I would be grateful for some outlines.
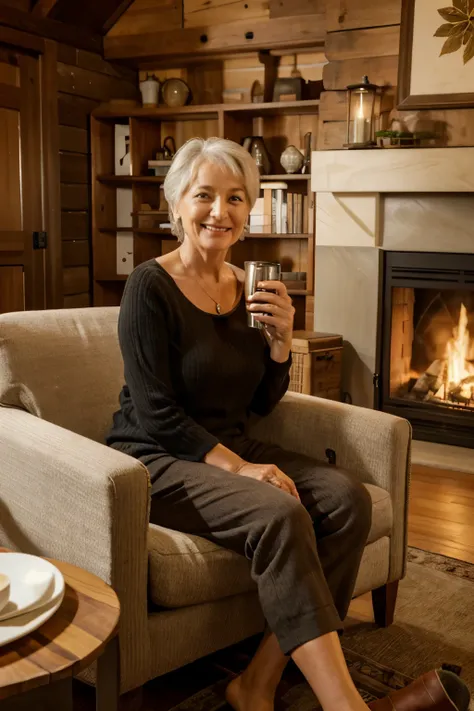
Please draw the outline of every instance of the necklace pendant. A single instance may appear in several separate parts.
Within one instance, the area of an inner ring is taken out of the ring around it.
[[[221,314],[221,307],[220,303],[216,303],[216,310],[217,314]]]

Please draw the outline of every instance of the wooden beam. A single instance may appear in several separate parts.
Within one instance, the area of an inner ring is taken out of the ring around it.
[[[401,0],[391,0],[387,3],[380,0],[329,0],[327,3],[327,32],[334,31],[367,28],[398,24],[401,22]]]
[[[132,4],[135,0],[122,0],[117,8],[109,18],[105,22],[103,25],[103,34],[105,34],[113,27]]]
[[[326,65],[323,70],[323,78],[325,90],[344,90],[347,85],[360,82],[363,76],[367,75],[372,83],[383,86],[397,86],[398,64],[398,56],[391,56],[389,57],[377,57],[373,58],[348,60],[337,62],[331,62]]]
[[[36,3],[30,13],[35,17],[42,18],[46,18],[54,7],[57,1],[58,0],[36,0]]]
[[[17,48],[25,49],[34,52],[32,53],[43,54],[45,47],[44,40],[40,37],[16,30],[10,27],[0,26],[0,42],[2,45],[6,45]]]
[[[32,35],[51,39],[78,47],[93,52],[102,53],[102,37],[96,35],[89,30],[74,26],[70,26],[58,21],[34,17],[32,13],[25,13],[18,10],[0,5],[0,25],[8,27],[28,33]]]
[[[325,39],[325,16],[321,14],[296,16],[290,24],[287,17],[253,22],[243,21],[220,25],[156,32],[131,36],[108,36],[104,38],[104,51],[106,59],[135,59],[139,60],[167,56],[193,54],[204,56],[225,51],[245,52],[284,47],[321,46]]]
[[[326,9],[326,0],[270,0],[269,6],[270,12],[270,18],[285,17],[292,17],[298,15],[303,15],[324,13]]]
[[[337,32],[329,32],[326,39],[325,52],[328,61],[397,55],[399,51],[400,33],[400,25],[394,25],[385,27]]]

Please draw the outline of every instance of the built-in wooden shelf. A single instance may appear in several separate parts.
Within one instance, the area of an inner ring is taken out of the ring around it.
[[[311,235],[303,233],[247,233],[245,237],[247,239],[308,239]]]
[[[318,111],[320,100],[315,100],[257,103],[192,105],[181,107],[169,107],[165,106],[149,107],[138,106],[134,107],[126,106],[122,107],[103,105],[93,111],[93,116],[97,118],[111,120],[129,118],[139,118],[159,120],[193,120],[218,119],[222,114],[243,115],[247,114],[267,116],[276,115],[285,115],[309,113],[313,114]]]
[[[300,174],[286,174],[264,175],[261,176],[261,182],[270,181],[308,181],[312,178],[310,174]]]
[[[148,234],[165,235],[171,236],[171,231],[168,229],[153,228],[121,227],[112,227],[100,228],[97,230],[101,233],[112,233],[131,232],[139,234]]]
[[[164,182],[165,176],[143,176],[121,175],[98,175],[97,178],[100,182],[107,184],[127,184],[140,183],[161,184]]]

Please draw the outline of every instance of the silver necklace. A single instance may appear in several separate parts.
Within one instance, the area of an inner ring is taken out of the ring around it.
[[[218,287],[218,292],[219,292],[217,300],[210,294],[204,285],[200,277],[199,277],[196,272],[195,276],[199,286],[206,295],[214,302],[216,311],[217,314],[221,314],[222,309],[220,302],[220,287]],[[183,261],[180,254],[180,259],[187,272],[188,268]]]

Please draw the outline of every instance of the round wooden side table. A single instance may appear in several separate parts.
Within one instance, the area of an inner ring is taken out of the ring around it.
[[[73,711],[72,678],[97,659],[96,711],[117,711],[119,691],[119,662],[117,633],[120,614],[120,606],[117,596],[110,586],[96,576],[68,563],[47,559],[62,572],[66,584],[65,595],[60,607],[50,619],[34,632],[8,645],[0,647],[0,711],[22,711],[26,709],[38,711]]]

